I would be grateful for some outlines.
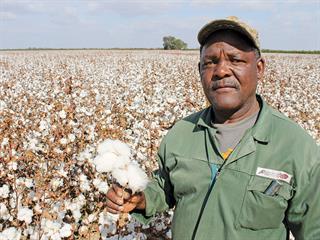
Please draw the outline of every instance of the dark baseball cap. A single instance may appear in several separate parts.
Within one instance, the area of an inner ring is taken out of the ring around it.
[[[259,51],[261,53],[258,32],[253,28],[246,23],[241,21],[236,17],[235,16],[231,16],[224,19],[220,19],[214,20],[208,23],[201,28],[198,34],[198,41],[202,47],[204,45],[208,37],[218,30],[233,30],[238,32],[246,36]]]

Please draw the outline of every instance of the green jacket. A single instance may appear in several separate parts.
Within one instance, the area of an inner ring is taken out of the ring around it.
[[[158,155],[159,169],[155,174],[153,180],[144,192],[146,199],[146,210],[144,215],[133,214],[138,220],[145,222],[157,212],[163,211],[169,208],[175,207],[172,225],[172,235],[174,240],[187,240],[191,239],[204,240],[238,240],[282,240],[289,239],[289,230],[293,232],[296,240],[320,240],[320,160],[319,148],[311,137],[299,126],[277,111],[269,107],[258,95],[261,109],[257,121],[252,129],[248,129],[241,141],[225,162],[215,147],[215,130],[210,124],[212,114],[212,108],[207,108],[180,121],[172,128],[162,141]],[[272,182],[275,176],[280,177],[287,173],[284,178],[292,175],[291,181],[283,181],[278,179],[281,185],[274,195],[267,195],[266,191]],[[258,168],[276,170],[277,175],[264,176],[258,175]]]

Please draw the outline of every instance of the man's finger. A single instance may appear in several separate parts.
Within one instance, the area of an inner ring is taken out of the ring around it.
[[[114,214],[119,214],[120,212],[111,208],[108,208],[107,206],[106,210],[111,213]]]
[[[108,199],[106,204],[108,209],[110,209],[117,212],[118,214],[118,212],[122,212],[123,210],[123,206],[116,203],[109,199]]]
[[[108,191],[106,196],[108,200],[107,203],[110,201],[111,201],[116,204],[119,205],[123,205],[123,198],[118,196],[118,194],[114,191],[113,187],[112,189],[108,189],[110,190]]]
[[[128,202],[133,203],[137,203],[141,201],[141,195],[142,197],[141,193],[139,193],[132,195],[129,199],[128,197]]]
[[[125,200],[129,199],[131,196],[131,192],[127,189],[123,188],[122,186],[117,183],[114,183],[112,186],[112,187],[114,190],[114,191],[117,195],[119,197],[123,198]]]

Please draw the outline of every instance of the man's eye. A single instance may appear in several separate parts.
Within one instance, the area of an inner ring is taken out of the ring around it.
[[[217,63],[217,60],[208,60],[203,62],[205,63],[202,65],[206,66],[210,66]]]
[[[231,61],[237,63],[244,62],[242,59],[238,58],[232,58]]]

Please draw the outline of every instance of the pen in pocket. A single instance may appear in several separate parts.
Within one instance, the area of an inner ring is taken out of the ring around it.
[[[276,180],[273,180],[270,184],[266,189],[264,192],[264,194],[268,195],[269,196],[273,196],[278,193],[278,192],[282,185],[283,184]]]

